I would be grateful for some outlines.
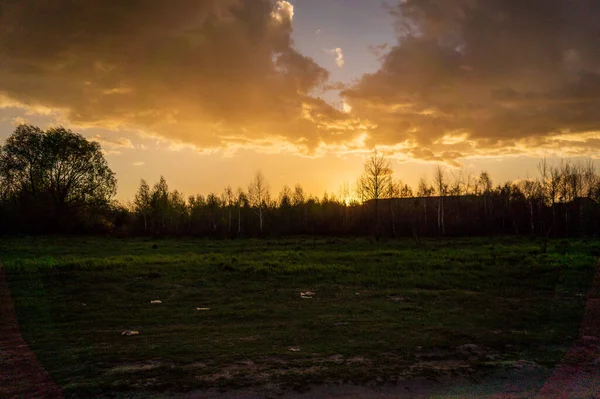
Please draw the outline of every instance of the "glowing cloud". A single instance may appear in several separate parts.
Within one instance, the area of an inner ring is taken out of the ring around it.
[[[272,18],[281,23],[286,22],[292,22],[294,15],[294,6],[290,2],[283,0],[278,0],[275,5],[275,7],[272,13]]]
[[[458,159],[473,156],[518,154],[563,153],[592,156],[600,151],[600,142],[587,133],[600,130],[600,35],[600,2],[593,0],[570,1],[560,0],[505,1],[489,0],[449,0],[434,2],[427,0],[404,0],[392,8],[398,33],[397,45],[380,53],[382,65],[378,71],[363,76],[357,84],[342,91],[342,96],[352,107],[353,117],[369,120],[378,126],[370,132],[371,145],[391,145],[410,139],[418,145],[409,152],[413,158],[454,163]]]
[[[343,51],[340,47],[332,49],[326,51],[336,56],[336,64],[341,68],[345,65],[345,61]]]
[[[29,122],[26,118],[22,117],[18,116],[20,117],[15,117],[11,119],[11,125],[15,127],[20,125],[29,124]]]

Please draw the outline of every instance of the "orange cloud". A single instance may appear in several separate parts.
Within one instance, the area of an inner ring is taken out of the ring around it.
[[[293,48],[291,38],[294,9],[289,1],[182,0],[149,3],[145,1],[107,2],[103,0],[89,0],[74,7],[70,0],[56,0],[31,7],[27,3],[13,2],[4,6],[0,21],[0,96],[21,107],[43,107],[61,111],[62,119],[75,126],[135,130],[199,148],[223,148],[232,144],[226,137],[243,135],[245,142],[260,141],[265,137],[276,136],[290,143],[302,142],[302,152],[314,151],[321,141],[327,140],[330,128],[323,128],[330,118],[334,122],[342,118],[334,108],[321,100],[311,97],[310,93],[327,83],[329,72]],[[319,104],[319,121],[304,117],[304,103]]]
[[[27,1],[4,4],[0,16],[0,107],[22,107],[36,113],[58,114],[72,126],[122,128],[169,141],[171,150],[188,148],[205,153],[219,151],[230,156],[242,148],[265,152],[288,152],[305,156],[320,156],[331,153],[365,152],[377,147],[400,160],[413,159],[458,165],[463,158],[523,154],[595,155],[600,148],[600,141],[595,132],[600,131],[600,3],[595,0],[533,0],[525,2],[486,0],[451,0],[440,2],[404,0],[390,10],[395,15],[398,40],[395,46],[373,48],[382,62],[379,71],[365,75],[355,84],[330,83],[328,71],[295,49],[291,37],[295,12],[292,2],[281,0],[176,0],[169,2],[87,0],[74,5],[70,0],[53,0],[30,6]],[[341,89],[343,108],[341,112],[313,93]],[[113,150],[133,147],[132,142],[107,143]],[[342,49],[334,50],[339,65],[344,62]]]
[[[490,0],[451,0],[440,2],[421,0],[405,0],[392,9],[397,21],[398,43],[382,56],[382,65],[379,71],[364,76],[359,83],[342,91],[344,98],[351,106],[355,117],[368,120],[378,127],[371,131],[370,144],[390,145],[410,139],[419,145],[410,152],[414,158],[458,160],[462,158],[492,154],[529,154],[552,153],[560,155],[595,155],[599,149],[597,139],[589,137],[588,132],[600,130],[600,38],[600,3],[594,0],[569,1],[565,0],[500,1]],[[563,131],[569,131],[569,140],[563,140]]]

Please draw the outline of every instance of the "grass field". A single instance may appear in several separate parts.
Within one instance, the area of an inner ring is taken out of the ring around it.
[[[69,397],[88,397],[108,393],[183,391],[215,387],[229,389],[272,382],[296,388],[328,381],[392,381],[419,375],[435,376],[443,371],[422,359],[454,359],[466,361],[470,369],[526,358],[546,366],[554,365],[577,335],[588,290],[596,268],[596,256],[600,255],[599,241],[551,241],[544,255],[538,241],[520,238],[430,240],[418,246],[410,240],[375,242],[365,239],[302,239],[217,241],[201,240],[128,240],[89,238],[0,239],[0,253],[9,281],[23,335],[44,366]],[[465,344],[476,344],[481,352],[466,354],[458,348]],[[121,336],[123,330],[138,330],[139,336]],[[315,293],[311,299],[299,295],[307,290]]]

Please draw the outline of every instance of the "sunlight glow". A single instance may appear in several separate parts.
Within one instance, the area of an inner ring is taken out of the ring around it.
[[[287,21],[292,22],[294,15],[294,6],[290,2],[283,0],[279,0],[276,4],[274,9],[271,15],[273,19],[280,23]]]

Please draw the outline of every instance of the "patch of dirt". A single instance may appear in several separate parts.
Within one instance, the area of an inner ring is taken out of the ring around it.
[[[195,362],[186,365],[182,367],[185,368],[190,368],[195,369],[193,368],[202,369],[208,367],[208,364],[204,362]]]
[[[125,364],[117,366],[107,371],[108,374],[115,374],[134,373],[142,371],[146,371],[155,369],[161,367],[163,364],[160,362],[150,362],[146,363],[137,363]]]
[[[259,338],[256,336],[249,336],[247,337],[243,337],[239,338],[240,341],[245,342],[253,342],[258,341]]]
[[[0,398],[23,398],[58,399],[63,397],[62,392],[43,368],[32,351],[25,342],[21,334],[8,284],[7,278],[0,261]]]

